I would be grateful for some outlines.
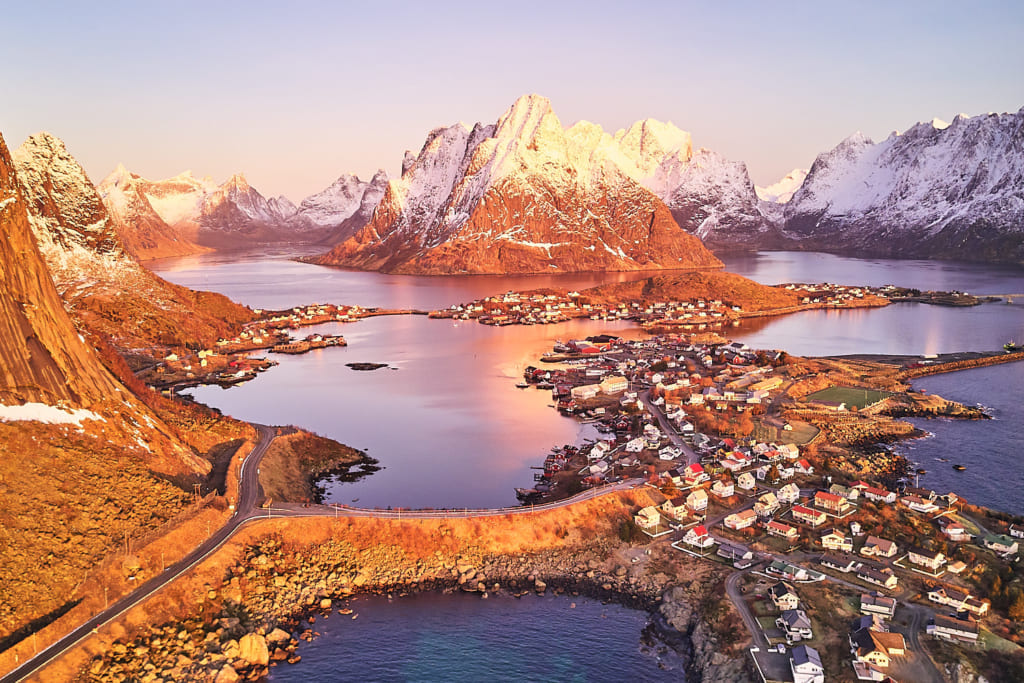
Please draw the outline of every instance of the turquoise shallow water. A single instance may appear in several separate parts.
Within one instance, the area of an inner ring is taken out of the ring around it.
[[[390,600],[380,597],[358,599],[349,604],[359,618],[334,614],[328,620],[318,619],[314,627],[322,636],[299,646],[302,661],[295,665],[282,664],[272,670],[270,680],[276,683],[371,681],[437,681],[454,682],[507,681],[530,682],[555,681],[684,681],[679,657],[654,644],[644,644],[643,631],[649,620],[646,613],[579,597],[552,596],[523,598],[425,594]]]

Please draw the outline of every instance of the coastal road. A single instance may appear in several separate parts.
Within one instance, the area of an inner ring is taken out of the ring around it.
[[[744,575],[744,571],[736,571],[729,576],[726,581],[726,594],[737,610],[751,634],[754,645],[760,647],[762,651],[767,650],[768,643],[760,626],[744,600],[738,585],[739,581]]]
[[[149,579],[131,593],[123,597],[1,678],[0,683],[13,683],[21,681],[35,673],[54,659],[62,655],[100,628],[124,613],[188,571],[215,551],[241,526],[255,517],[256,504],[259,498],[258,467],[275,435],[275,429],[261,425],[254,425],[259,433],[259,440],[242,464],[239,480],[239,497],[235,514],[227,523],[180,561],[168,567],[160,574]]]

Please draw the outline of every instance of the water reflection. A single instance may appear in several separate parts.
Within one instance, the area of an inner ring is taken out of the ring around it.
[[[356,483],[330,486],[327,499],[347,503],[358,497],[360,506],[447,507],[489,507],[516,504],[513,487],[532,485],[534,471],[552,446],[596,438],[596,431],[552,410],[550,392],[514,387],[525,366],[534,363],[557,340],[609,332],[636,339],[641,330],[626,323],[600,323],[583,319],[549,326],[495,328],[467,322],[428,319],[422,316],[387,316],[346,325],[334,324],[310,328],[310,332],[341,331],[351,344],[345,348],[326,349],[301,356],[276,357],[282,363],[252,382],[231,388],[199,387],[192,392],[197,399],[238,418],[273,424],[295,424],[368,451],[385,469]],[[344,366],[351,362],[381,362],[394,368],[359,373]]]
[[[836,284],[878,286],[889,284],[926,290],[956,290],[977,294],[1024,293],[1024,268],[963,262],[901,259],[874,259],[854,258],[814,252],[791,252],[783,251],[721,256],[727,270],[769,285],[791,282],[831,282]]]

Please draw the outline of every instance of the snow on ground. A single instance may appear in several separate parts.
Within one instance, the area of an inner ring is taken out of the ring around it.
[[[6,422],[19,421],[35,421],[50,424],[73,424],[81,427],[81,420],[91,420],[106,421],[103,417],[91,411],[83,409],[66,409],[41,403],[31,403],[15,406],[0,405],[0,421]]]

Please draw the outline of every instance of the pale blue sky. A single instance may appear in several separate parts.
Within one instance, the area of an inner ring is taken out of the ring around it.
[[[533,2],[360,2],[179,2],[5,2],[0,50],[0,129],[11,148],[39,129],[62,137],[96,183],[119,163],[154,180],[189,169],[220,181],[239,170],[265,195],[284,194],[297,201],[350,170],[366,177],[379,167],[397,174],[404,149],[419,149],[429,129],[461,120],[492,122],[520,95],[533,91],[549,97],[564,126],[585,118],[613,131],[643,117],[669,120],[693,134],[694,143],[747,163],[755,183],[767,185],[859,129],[878,140],[919,120],[1017,110],[1024,105],[1024,2]]]

